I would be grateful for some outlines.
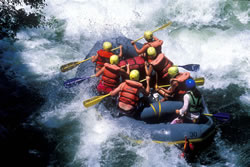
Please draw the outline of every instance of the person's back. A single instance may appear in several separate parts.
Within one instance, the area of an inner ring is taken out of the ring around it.
[[[101,75],[102,74],[101,80],[100,81],[97,87],[98,92],[101,94],[106,94],[113,90],[114,89],[119,85],[120,81],[120,76],[122,75],[126,77],[126,73],[125,70],[124,70],[118,66],[119,61],[119,57],[116,55],[112,55],[110,58],[110,65],[109,63],[105,63],[103,68],[96,73],[96,75],[97,77]],[[129,73],[129,67],[127,72]]]
[[[111,43],[106,41],[106,42],[103,43],[103,49],[98,50],[96,55],[94,56],[92,56],[92,62],[95,62],[96,64],[96,69],[95,69],[97,73],[102,67],[103,67],[105,63],[109,63],[110,59],[111,56],[115,54],[111,52],[112,48],[112,44]],[[122,55],[122,46],[120,46],[120,52],[119,57],[123,56]]]
[[[114,96],[119,93],[118,104],[120,111],[119,111],[121,115],[133,116],[137,114],[136,112],[138,108],[139,105],[138,104],[140,100],[139,95],[139,93],[142,93],[147,96],[148,95],[150,90],[149,83],[150,77],[147,77],[147,86],[145,90],[144,86],[139,82],[139,71],[137,70],[132,70],[130,73],[130,80],[127,80],[119,85],[117,88],[110,92],[111,96]]]
[[[159,81],[158,81],[159,83],[166,82],[168,83],[170,79],[170,77],[168,75],[168,70],[172,65],[173,67],[173,62],[168,59],[163,53],[161,53],[157,55],[156,49],[154,47],[150,47],[147,49],[147,53],[149,57],[150,63],[149,62],[149,67],[148,69],[146,65],[145,68],[145,70],[147,75],[150,76],[153,70],[157,72]]]
[[[148,56],[147,56],[146,52],[149,47],[153,47],[156,48],[157,54],[160,54],[162,49],[161,47],[163,43],[163,41],[158,39],[158,38],[152,35],[154,34],[150,31],[145,31],[144,34],[144,39],[148,42],[144,43],[144,44],[142,48],[140,49],[138,49],[135,43],[135,42],[132,41],[131,43],[134,47],[137,53],[137,54],[142,55],[147,59],[145,60],[148,60]]]
[[[171,79],[170,81],[170,85],[169,89],[159,88],[157,87],[155,88],[158,93],[164,97],[165,98],[161,100],[177,100],[182,101],[184,95],[187,91],[185,84],[185,81],[190,78],[190,74],[189,72],[179,73],[178,67],[174,66],[173,66],[168,69],[168,73]]]

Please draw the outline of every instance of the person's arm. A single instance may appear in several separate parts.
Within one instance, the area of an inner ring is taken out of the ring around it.
[[[96,77],[98,77],[102,74],[105,69],[105,66],[100,69],[102,70],[100,70],[96,73]]]
[[[155,36],[153,36],[153,38],[155,41],[160,40]]]
[[[98,56],[98,55],[97,53],[94,57],[93,55],[91,61],[94,62],[97,60]]]
[[[190,98],[188,94],[185,94],[183,98],[184,101],[183,104],[182,108],[178,110],[176,110],[176,113],[182,116],[183,117],[186,113],[188,109],[189,105],[189,99],[190,101],[189,97]]]
[[[153,70],[153,67],[150,63],[149,68],[147,68],[147,64],[145,62],[145,71],[147,76],[150,76]]]
[[[125,84],[125,82],[122,83],[116,88],[110,92],[110,95],[113,96],[117,95],[122,89]]]
[[[129,78],[129,74],[130,70],[129,69],[129,65],[125,65],[127,66],[127,72],[123,69],[121,67],[119,71],[120,75],[126,78]]]
[[[162,88],[158,88],[157,86],[156,91],[164,97],[171,96],[173,94],[174,94],[175,91],[178,85],[178,82],[177,81],[173,81],[172,80],[171,85],[169,89]]]
[[[124,47],[121,45],[120,46],[120,50],[119,57],[121,58],[123,54],[122,48]]]
[[[135,43],[136,42],[131,41],[131,43],[134,47],[137,53],[137,54],[141,54],[145,52],[146,52],[146,51],[149,46],[148,44],[144,45],[143,46],[141,49],[138,49]]]
[[[127,64],[127,73],[129,77],[130,71],[130,66],[131,65]]]
[[[150,77],[148,76],[146,76],[146,80],[147,84],[146,90],[144,87],[141,89],[142,93],[146,96],[148,96],[150,92]]]
[[[153,44],[157,46],[162,45],[163,44],[163,40],[159,40],[157,37],[153,36],[154,42]],[[153,47],[155,47],[154,45]]]

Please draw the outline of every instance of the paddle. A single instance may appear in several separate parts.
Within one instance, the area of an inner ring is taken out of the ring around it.
[[[78,85],[82,82],[87,79],[89,79],[96,76],[94,75],[96,74],[89,76],[88,77],[76,78],[70,79],[64,82],[64,87],[66,88],[70,88],[74,86]]]
[[[81,61],[73,62],[63,65],[60,67],[61,72],[65,72],[70,70],[76,67],[80,64],[91,59],[93,57],[88,57],[90,58]],[[112,49],[110,50],[113,51],[120,48],[120,46]]]
[[[186,65],[178,65],[178,67],[181,67],[189,71],[198,71],[200,69],[200,65],[198,64],[188,64]]]
[[[165,24],[162,26],[152,31],[152,33],[157,32],[155,31],[161,30],[172,24],[172,22],[167,22],[169,23]],[[143,38],[145,37],[143,36],[133,41],[134,42],[136,42],[142,39]]]
[[[230,114],[226,113],[218,113],[214,114],[202,114],[204,115],[217,118],[219,121],[225,122],[229,120],[230,118]]]
[[[60,68],[61,72],[65,72],[70,70],[74,68],[80,64],[91,59],[91,57],[89,58],[81,61],[73,62],[69,63],[61,66]]]
[[[194,79],[197,86],[201,86],[204,85],[204,81],[205,81],[204,77],[200,77],[202,78],[196,78]],[[170,87],[170,83],[169,85],[163,85],[157,86],[161,88],[164,87]]]
[[[104,99],[106,97],[110,96],[110,94],[105,94],[107,95],[102,95],[93,97],[87,100],[83,101],[83,105],[87,108],[92,106],[98,103]],[[142,82],[146,80],[147,79],[144,79],[139,82]]]

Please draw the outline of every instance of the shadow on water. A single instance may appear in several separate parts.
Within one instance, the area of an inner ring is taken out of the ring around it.
[[[49,162],[50,157],[50,153],[54,146],[53,141],[49,141],[46,135],[46,131],[40,127],[31,123],[32,115],[37,114],[40,107],[44,104],[45,100],[38,92],[38,90],[30,85],[29,84],[25,85],[18,80],[15,71],[11,69],[12,64],[3,64],[4,60],[3,52],[6,50],[1,50],[0,53],[1,64],[0,67],[0,88],[1,92],[0,101],[0,148],[1,166],[13,166],[18,164],[18,166],[47,166]],[[19,68],[25,71],[29,72],[29,68],[24,64],[19,64]],[[12,61],[18,61],[22,57],[17,53],[12,53],[15,54],[15,59]]]

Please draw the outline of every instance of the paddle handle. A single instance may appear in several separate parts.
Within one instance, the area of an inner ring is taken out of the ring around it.
[[[212,118],[213,114],[205,114],[205,113],[202,115],[211,116]]]
[[[170,84],[166,85],[162,85],[158,86],[159,88],[166,87],[170,87]]]

